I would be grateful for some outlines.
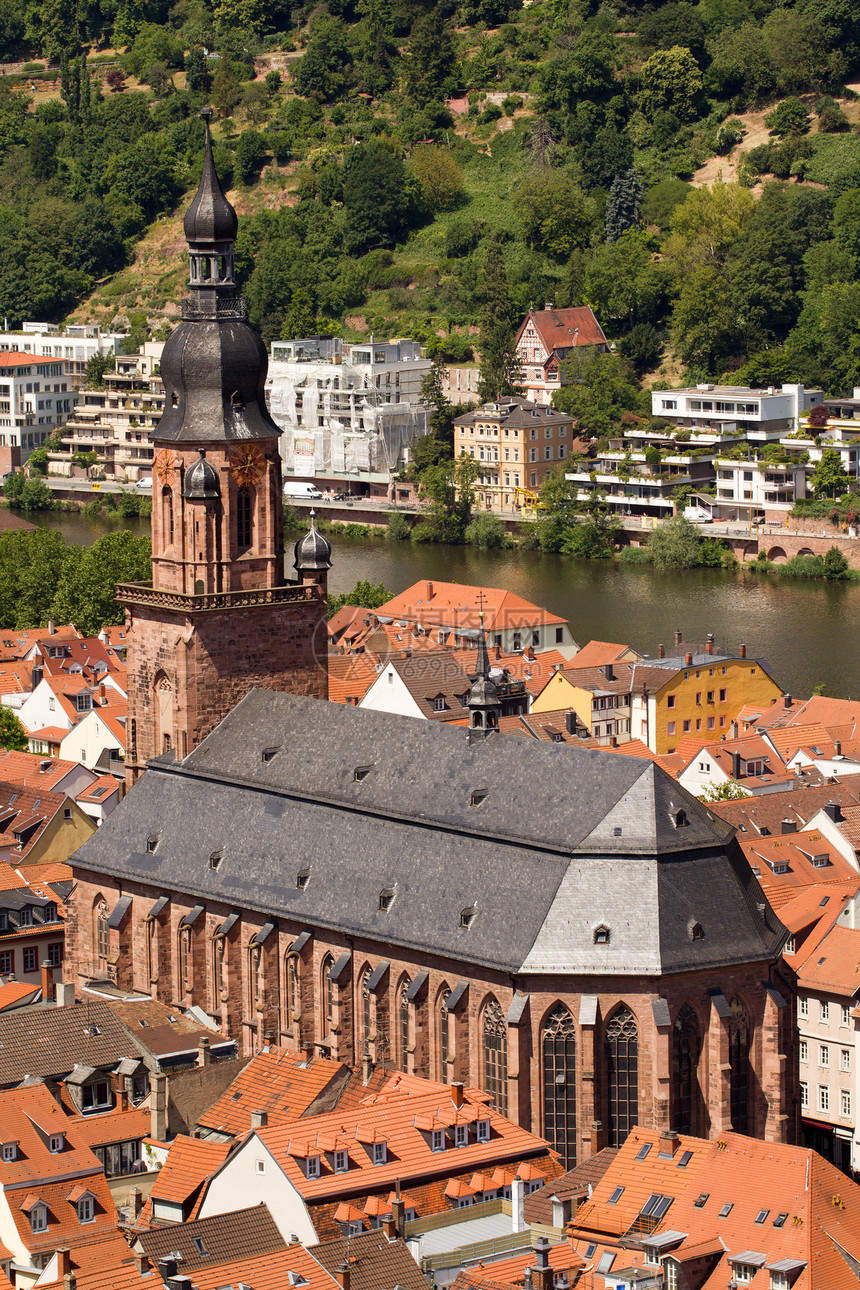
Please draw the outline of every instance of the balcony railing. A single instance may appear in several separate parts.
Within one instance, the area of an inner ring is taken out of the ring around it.
[[[319,599],[320,592],[314,584],[296,585],[231,592],[192,594],[156,589],[149,583],[139,584],[118,584],[117,597],[122,603],[144,606],[156,606],[188,613],[206,612],[225,609],[283,605],[291,603],[309,603]]]

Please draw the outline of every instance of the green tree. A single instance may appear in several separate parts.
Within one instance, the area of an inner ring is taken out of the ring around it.
[[[650,535],[649,546],[655,566],[659,568],[680,569],[695,567],[699,562],[699,535],[695,525],[682,516],[675,516],[659,525]]]
[[[394,27],[391,0],[362,0],[358,7],[362,17],[359,42],[360,84],[362,92],[377,96],[389,89],[394,81],[394,70],[398,55],[397,45],[394,38]]]
[[[564,467],[548,471],[541,487],[539,496],[541,507],[535,526],[535,534],[539,548],[546,553],[557,553],[563,550],[576,524],[579,510],[576,485],[566,479]]]
[[[508,547],[512,544],[503,520],[497,515],[484,511],[474,515],[465,532],[465,539],[468,544],[481,548],[490,549],[500,549]]]
[[[641,110],[650,117],[661,111],[673,112],[681,121],[693,121],[699,114],[703,82],[698,65],[689,50],[679,45],[669,49],[656,51],[644,64],[641,70]]]
[[[639,225],[643,191],[639,178],[633,168],[613,178],[606,206],[605,221],[606,241],[615,242],[627,229],[636,229]]]
[[[21,493],[19,505],[25,510],[34,511],[50,510],[56,508],[56,502],[50,489],[41,477],[37,476],[26,481]]]
[[[710,785],[700,796],[703,801],[710,803],[739,800],[743,799],[750,795],[736,780],[728,779],[717,785]]]
[[[350,606],[371,609],[377,609],[392,598],[392,593],[382,583],[374,584],[367,580],[359,580],[349,592],[328,596],[328,608],[327,615],[329,619],[341,608],[345,606]]]
[[[228,54],[223,53],[219,59],[212,82],[212,101],[222,117],[230,116],[241,98],[241,89]]]
[[[841,497],[850,489],[850,479],[842,464],[841,454],[834,448],[825,448],[812,474],[811,485],[813,494],[816,498]]]
[[[312,36],[303,56],[293,71],[293,86],[297,94],[304,96],[313,96],[322,102],[333,102],[344,95],[349,86],[348,74],[351,70],[351,59],[346,30],[342,21],[325,15],[314,20],[311,27]]]
[[[342,168],[342,188],[345,217],[344,248],[349,253],[362,253],[374,247],[394,245],[409,227],[419,222],[422,210],[417,181],[408,172],[401,157],[397,155],[382,141],[376,139],[349,149]]]
[[[829,580],[847,580],[850,576],[848,561],[843,552],[835,546],[831,546],[824,557],[824,577]]]
[[[124,612],[116,599],[116,585],[121,582],[142,582],[151,578],[151,552],[149,539],[124,531],[105,535],[92,546],[81,550],[78,558],[66,562],[60,577],[52,605],[52,616],[57,621],[75,623],[84,635],[94,635],[105,625],[123,622]]]
[[[312,299],[309,292],[300,288],[294,292],[291,303],[283,324],[281,332],[281,339],[288,340],[314,336],[318,331],[318,326],[314,311]]]
[[[40,448],[32,451],[28,460],[28,465],[31,471],[35,471],[42,475],[47,474],[48,465],[47,452],[45,448]]]
[[[58,532],[41,529],[35,531],[0,533],[0,626],[24,628],[47,624],[51,616],[51,607],[59,578],[66,560],[77,552],[68,547]]]
[[[188,51],[185,58],[186,86],[192,94],[204,94],[208,91],[211,79],[209,74],[203,49],[194,44]]]
[[[516,315],[511,298],[503,251],[500,242],[495,237],[488,245],[485,262],[481,317],[480,347],[481,363],[479,387],[479,397],[482,401],[493,400],[515,393],[518,368],[514,346],[516,329]]]
[[[411,169],[418,181],[423,201],[433,211],[447,210],[456,203],[464,189],[464,176],[448,148],[436,145],[423,145],[412,150]]]
[[[620,357],[612,354],[601,354],[591,347],[575,350],[562,366],[562,373],[565,384],[553,396],[553,406],[574,416],[578,434],[596,437],[617,432],[621,417],[625,411],[644,411],[643,398]]]
[[[594,203],[578,184],[572,171],[568,169],[536,173],[526,177],[517,188],[516,197],[517,206],[527,243],[539,248],[560,259],[568,259],[572,252],[587,245],[595,215]]]
[[[237,144],[235,156],[236,174],[239,182],[246,186],[250,186],[259,177],[266,155],[266,148],[263,136],[257,131],[252,129],[243,132],[240,136]]]
[[[436,440],[447,445],[453,452],[454,434],[453,424],[454,412],[453,406],[444,392],[443,384],[447,374],[445,362],[438,355],[433,361],[431,368],[422,379],[420,390],[420,401],[429,411],[429,423],[431,431]]]
[[[3,485],[3,491],[5,499],[13,506],[20,506],[21,502],[21,498],[26,480],[21,471],[14,471],[7,475]]]
[[[677,272],[681,283],[696,268],[703,265],[724,265],[733,247],[741,238],[754,211],[755,202],[750,192],[739,185],[719,182],[690,191],[685,201],[676,207],[671,216],[669,237],[664,244],[663,253],[668,262]]]
[[[467,528],[471,522],[474,499],[474,484],[480,471],[480,464],[473,458],[462,455],[458,459],[445,461],[426,469],[421,476],[420,494],[431,503],[430,519],[415,526],[412,535],[414,540],[463,545]]]
[[[18,717],[10,708],[3,705],[0,709],[0,748],[13,751],[27,751],[29,746],[27,734]]]
[[[808,132],[811,122],[811,115],[803,102],[797,98],[789,97],[784,100],[772,111],[764,117],[764,122],[771,134],[782,138],[804,134]]]
[[[213,17],[216,34],[221,42],[226,39],[239,37],[242,41],[253,41],[257,39],[266,25],[266,9],[265,0],[215,0],[213,7]]]
[[[423,108],[444,98],[448,80],[454,71],[456,51],[449,20],[441,8],[437,7],[417,19],[413,27],[408,49],[404,59],[406,93],[415,105]]]
[[[693,269],[684,279],[672,313],[671,332],[673,346],[685,364],[703,368],[707,371],[720,371],[736,350],[741,336],[730,284],[723,270],[714,265],[702,264]]]

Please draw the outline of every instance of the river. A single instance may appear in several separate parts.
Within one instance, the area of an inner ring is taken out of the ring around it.
[[[583,561],[522,551],[484,551],[469,547],[439,547],[381,540],[350,541],[335,538],[329,588],[336,594],[351,589],[360,578],[383,584],[394,594],[423,578],[503,587],[568,619],[579,643],[594,639],[622,641],[645,653],[655,653],[659,642],[671,647],[676,627],[689,639],[702,641],[713,631],[718,646],[733,651],[744,641],[749,655],[767,659],[779,683],[793,694],[806,697],[820,684],[828,696],[860,698],[860,680],[857,676],[860,641],[860,584],[789,581],[761,575],[704,570],[673,573],[607,561]],[[67,540],[84,546],[108,531],[103,521],[65,512],[31,516],[35,523],[62,531]],[[147,532],[148,520],[125,522],[134,532]]]

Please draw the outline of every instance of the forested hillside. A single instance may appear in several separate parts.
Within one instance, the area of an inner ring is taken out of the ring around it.
[[[706,0],[647,4],[498,0],[336,0],[300,6],[287,0],[92,0],[0,0],[0,59],[19,68],[0,82],[0,308],[7,319],[128,316],[137,338],[170,323],[183,282],[179,210],[202,162],[203,127],[196,114],[206,101],[218,107],[217,161],[243,214],[237,262],[250,316],[268,338],[327,327],[419,336],[449,359],[467,359],[478,328],[494,310],[518,318],[530,305],[590,303],[635,375],[701,378],[729,373],[761,385],[793,378],[840,393],[860,382],[860,107],[850,86],[860,72],[860,26],[851,0]]]

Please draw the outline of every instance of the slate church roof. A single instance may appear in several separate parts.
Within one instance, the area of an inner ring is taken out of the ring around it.
[[[140,782],[71,861],[73,866],[247,909],[513,972],[527,970],[566,973],[657,973],[771,959],[786,937],[727,826],[650,761],[528,740],[487,739],[470,743],[467,730],[258,689],[252,690],[184,762],[156,758]],[[395,891],[386,911],[379,908],[382,890]],[[216,850],[222,857],[216,869],[209,862]],[[598,943],[597,928],[610,929]]]

